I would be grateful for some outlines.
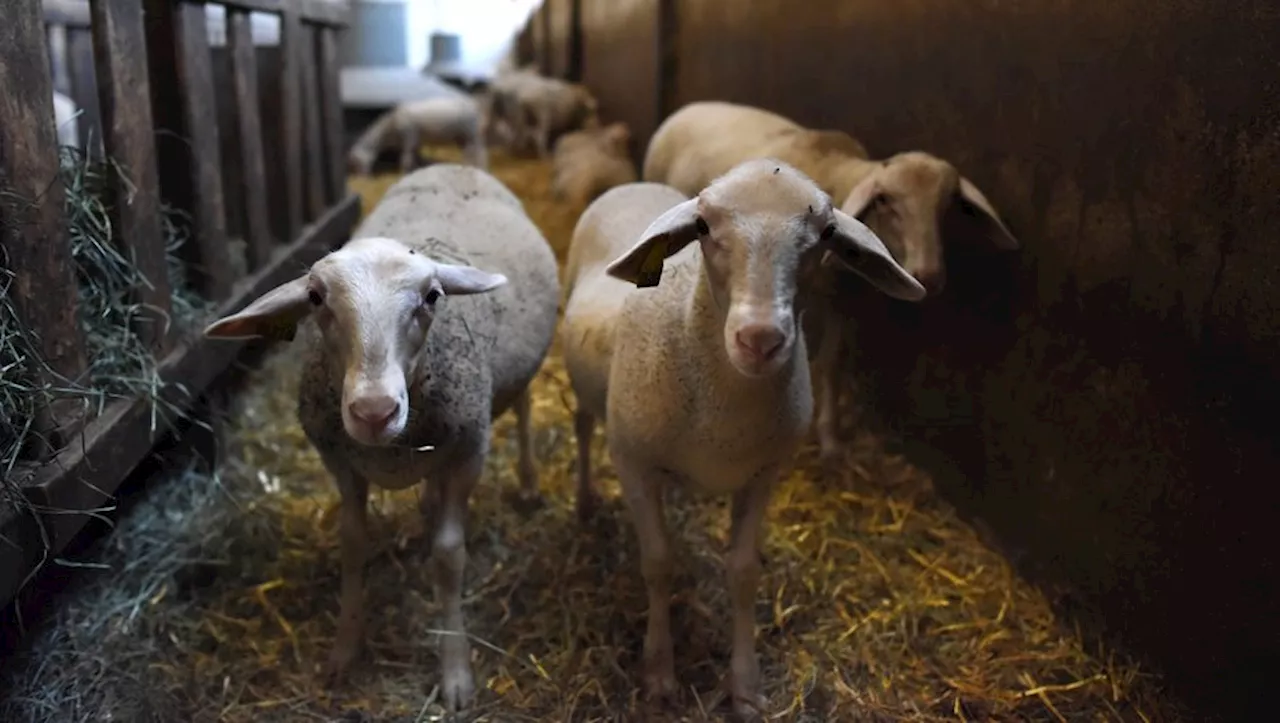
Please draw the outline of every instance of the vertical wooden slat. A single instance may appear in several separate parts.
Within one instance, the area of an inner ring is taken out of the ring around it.
[[[189,215],[189,239],[181,251],[188,262],[188,278],[209,300],[225,299],[231,287],[230,259],[226,243],[213,84],[204,4],[156,0],[143,0],[148,64],[151,82],[152,108],[156,124],[157,157],[161,191],[166,201]]]
[[[237,253],[237,242],[245,239],[244,216],[244,190],[242,184],[241,155],[238,144],[238,117],[236,113],[229,46],[224,35],[224,44],[220,47],[211,47],[211,55],[214,86],[220,91],[215,98],[218,119],[224,210],[226,217],[226,231],[231,241],[232,268],[233,274],[237,278],[247,274],[247,253]]]
[[[158,178],[162,201],[175,209],[185,211],[191,208],[193,196],[188,147],[184,140],[186,134],[180,82],[177,65],[177,44],[174,15],[177,6],[170,0],[143,0],[146,54]],[[184,260],[193,256],[189,240],[181,250]],[[174,219],[184,227],[189,225],[189,218]],[[186,280],[194,283],[195,279],[188,271]]]
[[[266,194],[266,176],[263,153],[262,127],[258,104],[257,67],[249,12],[228,8],[227,13],[227,47],[230,58],[234,113],[237,119],[237,133],[244,206],[244,226],[250,270],[256,270],[266,264],[271,254],[271,243]]]
[[[90,157],[100,158],[102,135],[99,106],[99,94],[95,79],[93,34],[89,28],[67,28],[67,55],[72,91],[71,96],[79,106],[80,114],[77,120],[78,137],[83,149]]]
[[[328,162],[328,204],[337,203],[346,192],[346,169],[344,153],[344,134],[342,108],[340,93],[340,66],[338,56],[338,31],[330,27],[323,27],[318,29],[320,48],[319,70],[321,78],[325,150]]]
[[[167,267],[165,241],[160,215],[159,188],[148,76],[141,0],[90,0],[93,23],[92,37],[98,71],[98,85],[105,149],[108,157],[118,164],[129,180],[115,179],[112,209],[117,241],[130,255],[150,286],[137,290],[137,298],[150,312],[138,325],[138,334],[159,355],[168,349],[166,330],[171,310],[171,294]]]
[[[304,160],[307,217],[309,221],[318,218],[325,210],[324,193],[326,169],[324,161],[321,122],[320,90],[316,68],[316,39],[315,26],[305,22],[300,37],[298,57],[301,84],[302,114],[305,147]]]
[[[0,260],[14,275],[9,291],[25,326],[38,334],[39,349],[49,369],[30,369],[49,383],[58,375],[76,381],[87,367],[83,342],[77,323],[77,290],[64,216],[64,190],[60,181],[50,71],[40,4],[22,0],[0,0],[0,107],[0,233],[4,254]],[[43,457],[62,444],[64,435],[57,434],[62,410],[37,408],[36,431],[43,441],[36,453]]]
[[[280,98],[280,109],[279,118],[283,151],[285,197],[287,212],[287,237],[290,241],[299,235],[303,226],[302,158],[303,136],[299,62],[303,45],[302,28],[295,6],[291,5],[281,13]]]
[[[199,254],[198,263],[203,273],[202,285],[210,299],[221,301],[229,295],[232,282],[226,235],[217,119],[205,4],[198,2],[179,2],[174,15],[178,45],[177,59],[189,149],[190,170],[193,185],[192,222],[192,239]]]
[[[281,117],[282,112],[280,67],[282,54],[282,45],[276,44],[271,46],[260,46],[255,49],[258,71],[259,106],[262,125],[267,188],[269,221],[273,239],[276,244],[283,244],[291,238],[284,163],[285,142],[283,142]]]

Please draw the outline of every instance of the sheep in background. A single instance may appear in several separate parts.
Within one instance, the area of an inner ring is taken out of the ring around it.
[[[599,126],[598,103],[583,85],[541,75],[530,65],[494,77],[489,89],[493,102],[489,123],[503,121],[513,129],[513,148],[522,148],[531,142],[540,158],[550,156],[552,144],[559,135],[573,130],[595,128]]]
[[[945,288],[944,241],[999,251],[1014,251],[1020,246],[981,191],[949,162],[920,151],[903,152],[881,161],[871,160],[863,145],[843,132],[808,129],[776,113],[744,105],[713,101],[690,103],[668,117],[655,132],[648,147],[643,170],[644,180],[667,183],[690,194],[726,170],[750,158],[776,157],[799,168],[842,205],[842,211],[864,222],[881,238],[893,255],[934,297]],[[824,261],[809,299],[802,300],[810,330],[820,333],[813,369],[818,380],[818,411],[815,430],[823,460],[830,462],[841,453],[836,432],[837,379],[844,321],[830,311],[831,295],[838,292],[837,269]]]
[[[761,703],[754,609],[759,579],[761,528],[772,489],[809,428],[813,403],[805,343],[798,331],[794,306],[801,262],[826,250],[893,298],[920,300],[925,292],[863,224],[834,208],[828,195],[795,168],[769,158],[739,164],[689,200],[675,189],[652,183],[627,184],[607,191],[585,211],[574,232],[565,287],[570,289],[562,340],[579,407],[579,488],[590,488],[589,472],[581,461],[594,420],[604,418],[609,451],[638,534],[649,605],[643,660],[645,688],[650,697],[668,698],[677,692],[670,627],[672,559],[663,513],[663,488],[676,482],[702,494],[732,494],[731,541],[726,560],[732,621],[729,687],[737,713],[756,720]],[[626,291],[617,280],[638,288]]]
[[[243,338],[266,336],[290,338],[301,321],[306,356],[298,406],[300,423],[341,490],[342,590],[336,643],[325,669],[332,683],[343,678],[364,639],[363,571],[367,547],[366,506],[369,484],[399,490],[428,479],[423,510],[434,514],[433,550],[436,599],[443,612],[440,660],[442,701],[450,711],[464,707],[475,692],[462,604],[463,576],[466,563],[465,526],[469,495],[480,479],[490,447],[491,421],[512,406],[518,418],[519,474],[526,497],[538,495],[531,450],[529,385],[550,347],[556,322],[559,288],[554,254],[515,196],[491,175],[466,165],[438,164],[414,172],[394,184],[347,244],[314,264],[308,272],[260,297],[240,312],[214,322],[205,332],[208,337]]]
[[[610,188],[638,180],[629,149],[630,131],[626,123],[616,122],[605,127],[571,132],[564,135],[556,142],[553,157],[552,193],[558,200],[567,200],[578,206],[586,205]]]
[[[406,174],[417,166],[419,151],[423,143],[440,144],[455,144],[461,147],[468,163],[480,169],[488,169],[487,151],[482,130],[482,112],[479,103],[473,98],[463,95],[449,95],[402,103],[378,118],[357,140],[348,154],[348,167],[353,174],[368,175],[380,151],[389,148],[400,149],[400,170]]]

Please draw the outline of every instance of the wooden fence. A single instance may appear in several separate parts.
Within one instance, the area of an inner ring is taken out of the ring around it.
[[[184,261],[199,293],[222,315],[236,311],[261,294],[288,279],[347,238],[359,214],[359,200],[346,189],[337,48],[348,10],[345,3],[319,0],[225,0],[225,49],[211,50],[205,2],[184,0],[103,0],[37,3],[30,0],[0,1],[0,191],[37,202],[28,206],[7,204],[0,219],[15,305],[25,325],[37,333],[49,371],[41,372],[54,387],[85,377],[86,349],[76,318],[77,291],[58,170],[50,67],[66,69],[64,83],[83,112],[79,120],[81,144],[97,137],[128,179],[114,179],[113,225],[119,246],[134,258],[149,286],[137,290],[137,300],[153,313],[137,330],[155,355],[165,404],[186,410],[237,357],[243,344],[180,338],[167,328],[172,303],[160,204],[166,202],[190,218]],[[33,427],[46,442],[28,462],[22,488],[40,515],[0,509],[0,527],[9,543],[0,545],[0,602],[10,600],[31,571],[62,549],[147,454],[172,420],[154,418],[150,399],[116,401],[95,417],[85,419],[78,404],[58,403],[39,411]],[[279,44],[255,51],[250,14],[264,12],[279,18]],[[244,241],[244,263],[233,264],[232,232]],[[51,63],[51,50],[66,54]]]

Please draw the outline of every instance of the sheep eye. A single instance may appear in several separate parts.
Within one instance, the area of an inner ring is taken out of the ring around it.
[[[424,302],[429,306],[434,306],[438,301],[442,295],[440,291],[436,289],[430,289],[424,296]]]
[[[314,306],[321,306],[323,303],[323,297],[317,290],[310,290],[308,293],[309,302]]]
[[[826,227],[822,232],[819,238],[824,241],[830,240],[834,236],[836,229],[835,224],[831,224]]]
[[[696,221],[696,229],[698,233],[703,236],[709,235],[709,227],[705,220],[699,217]]]

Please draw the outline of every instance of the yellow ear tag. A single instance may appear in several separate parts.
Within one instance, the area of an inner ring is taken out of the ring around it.
[[[669,242],[669,236],[664,236],[651,245],[648,252],[641,263],[636,282],[637,288],[655,287],[659,284],[661,276]]]

